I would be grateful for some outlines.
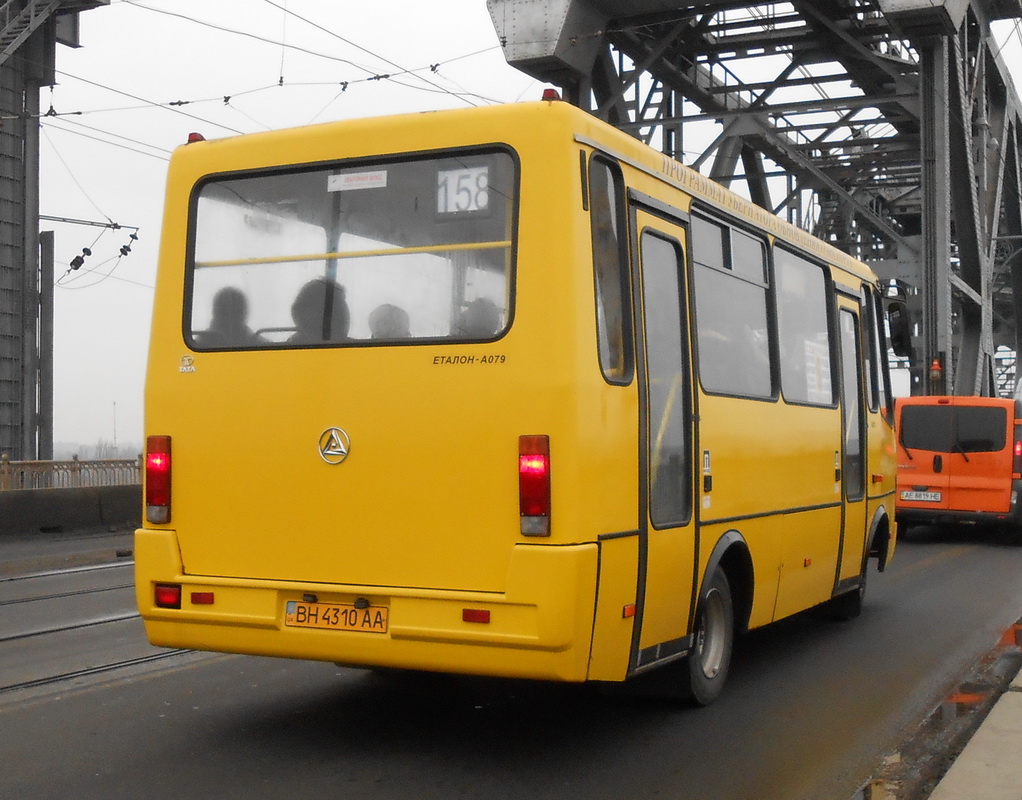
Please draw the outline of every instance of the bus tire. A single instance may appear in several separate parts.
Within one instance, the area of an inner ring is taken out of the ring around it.
[[[689,694],[692,704],[702,706],[710,704],[720,696],[728,673],[734,644],[735,626],[733,598],[727,576],[721,568],[717,566],[697,610],[696,625],[692,649],[686,660]]]

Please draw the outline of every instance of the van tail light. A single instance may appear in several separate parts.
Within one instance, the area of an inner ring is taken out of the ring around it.
[[[1022,440],[1015,440],[1013,450],[1013,455],[1012,472],[1018,475],[1022,475]]]
[[[527,536],[550,536],[550,508],[551,502],[549,437],[545,435],[524,435],[519,437],[519,485],[521,533]]]
[[[145,476],[146,520],[151,523],[162,524],[170,522],[171,478],[171,438],[167,436],[148,436],[146,444],[146,467]]]

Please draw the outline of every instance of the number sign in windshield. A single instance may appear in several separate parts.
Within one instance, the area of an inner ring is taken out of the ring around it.
[[[437,192],[437,213],[442,214],[482,212],[488,210],[489,196],[489,171],[486,165],[476,167],[460,167],[456,169],[438,171]]]

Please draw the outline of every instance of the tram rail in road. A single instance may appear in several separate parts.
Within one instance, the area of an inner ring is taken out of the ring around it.
[[[348,775],[347,793],[384,798],[419,796],[427,780],[431,796],[563,798],[677,795],[681,783],[688,796],[788,800],[798,797],[836,798],[917,800],[912,788],[931,782],[963,728],[968,729],[999,689],[1001,674],[1022,651],[1020,633],[1022,549],[980,531],[921,530],[902,543],[884,580],[871,585],[863,615],[853,623],[836,625],[811,612],[751,633],[737,650],[733,683],[717,705],[691,713],[612,693],[577,691],[564,687],[428,676],[371,675],[313,662],[158,650],[148,645],[137,617],[0,642],[0,750],[9,755],[0,774],[0,794],[22,797],[134,798],[159,785],[164,794],[188,794],[201,778],[210,795],[287,796],[297,769],[306,794],[336,792],[338,773]],[[129,563],[103,570],[62,571],[19,580],[0,580],[0,629],[13,633],[135,611],[128,583]],[[74,752],[52,747],[55,729],[74,735]],[[551,734],[530,747],[538,727]],[[191,756],[183,770],[180,753]],[[129,767],[146,762],[143,773]]]
[[[0,578],[0,629],[5,631],[0,640],[0,693],[48,685],[174,658],[190,652],[186,650],[165,650],[148,645],[134,602],[134,588],[131,576],[132,561],[120,561],[115,563],[46,571]]]

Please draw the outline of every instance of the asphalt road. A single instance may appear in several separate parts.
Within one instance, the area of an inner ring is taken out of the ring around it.
[[[0,798],[254,798],[328,797],[391,800],[414,798],[685,798],[713,800],[847,800],[877,771],[885,756],[898,749],[1022,614],[1022,548],[987,534],[926,531],[901,545],[886,574],[871,573],[864,615],[848,623],[833,623],[812,612],[753,633],[740,641],[726,695],[708,709],[682,710],[624,692],[441,676],[380,675],[318,663],[208,654],[181,655],[139,667],[83,676],[57,684],[0,693]],[[79,636],[109,635],[96,626],[79,629]],[[39,655],[37,664],[52,663],[52,656]],[[84,648],[102,653],[103,641]]]

